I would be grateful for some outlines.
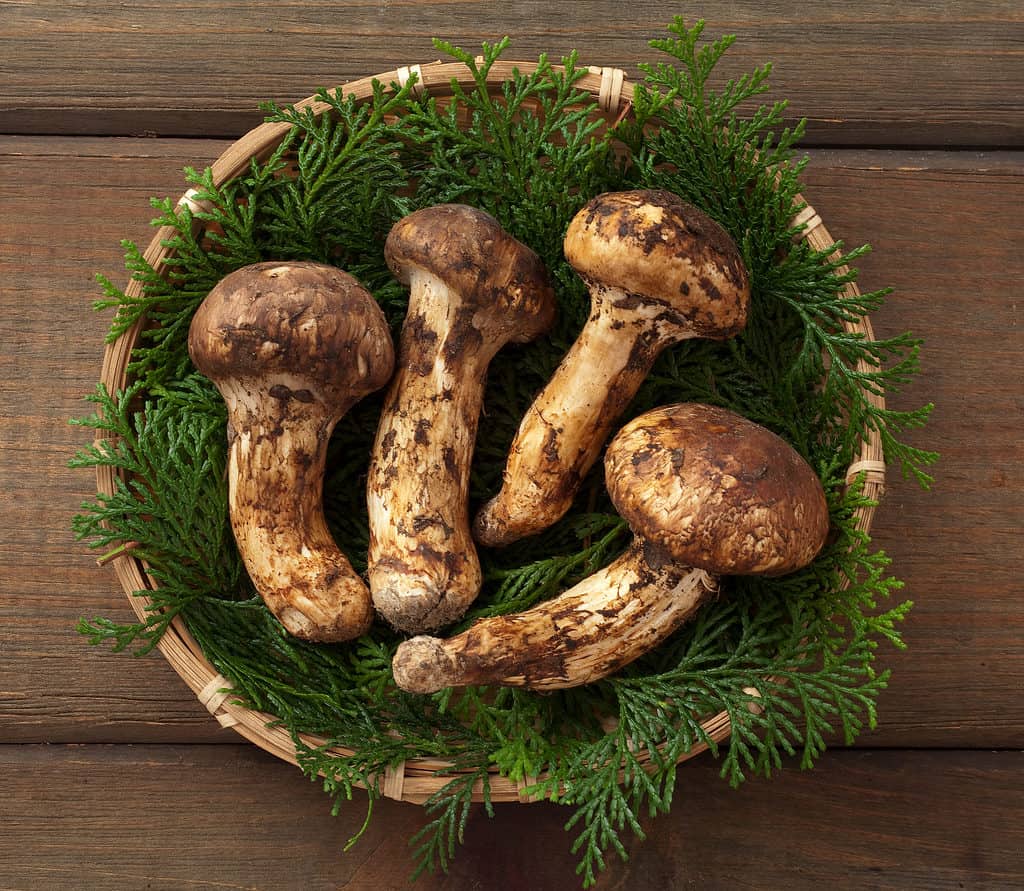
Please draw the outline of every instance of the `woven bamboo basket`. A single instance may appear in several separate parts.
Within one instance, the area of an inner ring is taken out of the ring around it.
[[[233,698],[230,682],[211,665],[179,617],[174,619],[158,645],[163,655],[217,721],[273,755],[297,765],[295,744],[288,731],[276,725],[275,716],[246,708]],[[427,92],[441,103],[451,98],[453,81],[465,89],[475,86],[464,64],[437,62],[403,67],[345,84],[341,91],[363,101],[372,96],[373,82],[406,84],[416,72],[415,93]],[[378,786],[383,795],[395,799],[421,804],[459,773],[448,763],[434,758],[411,759],[387,771]],[[211,165],[214,179],[218,186],[247,171],[252,158],[266,160],[290,129],[287,124],[269,123],[256,127],[234,143]],[[629,117],[633,85],[619,68],[591,68],[577,85],[597,98],[600,116],[609,124]],[[156,588],[143,563],[126,548],[112,561],[118,580],[140,620],[151,602],[141,593]],[[860,445],[859,454],[847,470],[847,484],[863,475],[865,495],[875,502],[883,492],[885,469],[880,440],[876,432]],[[127,366],[145,321],[141,322],[106,347],[101,374],[101,381],[112,393],[127,386]],[[792,221],[804,225],[800,235],[816,249],[825,249],[834,243],[820,216],[808,203]],[[515,782],[492,771],[489,793],[492,801],[530,801],[526,790],[536,778]],[[515,69],[528,74],[538,66],[533,62],[498,61],[490,70],[487,84],[496,95]],[[144,257],[157,270],[170,253],[163,243],[173,231],[161,228],[150,243]],[[709,716],[701,723],[709,738],[722,742],[732,730],[726,712]],[[100,494],[112,495],[115,490],[115,472],[109,467],[99,467],[97,484]],[[845,325],[848,330],[874,339],[868,317]],[[875,509],[861,508],[856,519],[860,530],[870,530]],[[191,190],[183,195],[178,204],[199,212],[204,209]],[[321,113],[328,107],[312,96],[297,105]],[[142,287],[133,278],[125,289],[129,296],[139,297]],[[700,743],[687,752],[681,760],[692,758],[708,748]],[[327,742],[314,736],[303,736],[304,744],[321,747]],[[885,405],[881,397],[869,392],[867,397],[880,408]],[[846,284],[847,294],[858,295],[855,284]],[[333,750],[341,757],[353,754],[348,749]],[[482,801],[482,790],[477,789],[474,796]]]

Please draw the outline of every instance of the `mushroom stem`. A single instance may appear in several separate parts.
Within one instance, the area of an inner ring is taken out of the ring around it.
[[[479,335],[469,315],[447,320],[447,308],[458,305],[457,297],[436,277],[419,271],[412,276],[410,303],[416,310],[403,327],[396,372],[386,399],[371,460],[367,491],[370,522],[369,579],[375,608],[391,623],[404,630],[436,628],[458,617],[476,597],[481,583],[481,569],[469,529],[468,506],[469,471],[484,394],[485,369],[502,343]]]
[[[321,496],[325,470],[326,446],[336,422],[317,403],[303,403],[279,391],[284,398],[252,399],[224,388],[228,405],[230,442],[228,466],[229,503],[232,528],[249,575],[270,609],[292,635],[305,639],[340,642],[367,632],[373,619],[368,591],[332,538],[325,519]],[[341,405],[338,416],[349,408]]]
[[[527,342],[551,327],[556,300],[538,255],[506,233],[492,216],[465,205],[441,205],[417,210],[394,225],[385,244],[385,258],[394,275],[410,288],[409,307],[402,331],[397,371],[385,402],[370,463],[367,492],[370,526],[368,575],[374,606],[393,627],[412,634],[436,629],[460,617],[479,592],[481,573],[471,534],[468,501],[469,474],[489,362],[504,344]]]
[[[396,684],[412,693],[431,693],[448,687],[481,684],[525,687],[536,690],[562,689],[590,683],[612,674],[660,643],[692,616],[700,604],[717,588],[717,580],[705,571],[682,566],[637,539],[622,556],[562,594],[521,613],[482,619],[461,634],[447,640],[422,635],[401,643],[392,662]]]
[[[474,537],[485,546],[503,546],[544,529],[568,511],[583,480],[596,461],[615,422],[631,401],[662,350],[680,338],[663,335],[656,318],[661,309],[656,306],[634,306],[624,290],[591,285],[594,311],[579,336],[523,418],[508,457],[501,490],[475,516]],[[630,320],[625,322],[619,309],[627,305],[632,310]]]

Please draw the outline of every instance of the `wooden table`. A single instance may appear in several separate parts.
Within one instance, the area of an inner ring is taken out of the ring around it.
[[[122,281],[118,238],[148,241],[149,196],[181,194],[183,164],[204,165],[260,119],[259,100],[289,101],[369,73],[436,58],[434,33],[471,48],[507,33],[516,37],[510,59],[580,50],[583,61],[631,71],[680,5],[668,2],[381,2],[131,3],[8,0],[0,5],[0,299],[0,505],[0,743],[0,888],[397,888],[409,874],[406,841],[424,819],[415,805],[378,802],[368,834],[346,855],[340,849],[363,820],[365,798],[331,818],[328,798],[296,771],[219,728],[160,656],[135,659],[92,648],[73,631],[78,616],[131,616],[113,576],[72,540],[68,522],[94,485],[91,474],[66,468],[85,432],[67,425],[96,381],[108,316],[92,312],[96,271]],[[893,476],[874,528],[916,605],[905,627],[908,651],[881,655],[895,674],[880,703],[880,727],[849,750],[837,746],[809,773],[788,762],[775,778],[730,791],[708,755],[683,765],[672,815],[646,822],[647,842],[630,844],[630,863],[611,862],[600,888],[868,887],[997,888],[1024,887],[1024,650],[1023,549],[1024,485],[1021,283],[1024,278],[1024,18],[1016,2],[709,3],[701,9],[711,33],[740,35],[722,68],[731,74],[774,60],[774,93],[808,119],[806,193],[838,238],[876,248],[860,265],[863,286],[896,288],[874,325],[881,336],[908,329],[926,338],[922,375],[891,401],[902,408],[935,401],[934,421],[911,440],[943,452],[931,493]],[[500,806],[494,820],[475,812],[450,875],[424,879],[419,888],[575,888],[564,809],[537,804]]]

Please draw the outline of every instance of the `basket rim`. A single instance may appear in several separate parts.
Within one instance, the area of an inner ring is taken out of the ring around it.
[[[274,756],[298,766],[296,746],[289,732],[278,725],[275,716],[245,707],[231,695],[231,684],[207,659],[180,617],[175,617],[156,647],[217,721]],[[425,92],[441,100],[453,96],[453,84],[471,88],[475,83],[465,64],[439,61],[428,64],[403,66],[340,85],[337,90],[362,102],[371,97],[374,83],[405,85],[415,73],[414,93]],[[449,762],[428,758],[418,758],[399,763],[377,778],[377,791],[386,797],[422,804],[457,773]],[[231,144],[211,165],[213,182],[219,186],[247,170],[252,159],[265,159],[291,129],[288,123],[262,123]],[[861,477],[869,505],[856,510],[856,528],[867,533],[872,526],[876,504],[884,491],[885,467],[880,434],[873,429],[846,472],[847,486]],[[620,68],[591,67],[576,85],[596,97],[603,116],[610,123],[630,115],[633,83]],[[125,549],[110,561],[123,591],[140,620],[146,618],[151,601],[143,592],[157,589],[141,560]],[[100,379],[110,392],[122,391],[127,383],[127,366],[146,319],[142,319],[105,348]],[[820,251],[835,244],[818,212],[798,193],[796,203],[803,208],[792,218],[792,226],[803,226],[798,236]],[[491,767],[489,797],[493,801],[537,801],[528,791],[538,777],[514,781]],[[487,86],[495,91],[517,71],[529,73],[537,69],[539,61],[497,60],[488,72]],[[163,244],[174,230],[166,226],[157,231],[143,255],[147,263],[158,269],[171,252]],[[729,715],[724,711],[706,718],[701,724],[709,739],[719,743],[731,734]],[[97,467],[97,488],[99,495],[114,495],[117,475],[110,467]],[[843,321],[844,329],[874,340],[870,319],[866,315],[855,321]],[[313,95],[294,105],[320,115],[331,107]],[[190,188],[180,197],[177,208],[203,209]],[[300,733],[303,744],[320,748],[327,746],[327,739]],[[680,763],[709,749],[707,743],[698,743],[680,757]],[[140,296],[142,283],[131,277],[125,291],[128,296]],[[859,288],[852,281],[843,286],[847,296],[859,296]],[[869,400],[884,409],[884,397],[867,390]],[[354,751],[338,746],[327,750],[344,758]],[[483,789],[473,789],[474,800],[483,800]],[[112,433],[100,430],[99,439],[112,438]],[[840,265],[836,271],[840,276],[849,269]],[[862,361],[858,370],[869,371],[870,367]]]

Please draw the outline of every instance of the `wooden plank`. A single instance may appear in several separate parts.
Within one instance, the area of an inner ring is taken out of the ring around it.
[[[533,60],[543,51],[558,59],[576,47],[584,63],[621,67],[634,76],[638,60],[652,58],[646,41],[660,36],[681,6],[668,0],[626,5],[610,0],[583,0],[559,6],[557,16],[540,0],[502,4],[471,0],[305,2],[273,5],[215,0],[198,4],[68,2],[64,0],[7,0],[0,29],[0,133],[237,136],[260,121],[259,101],[295,102],[316,91],[403,65],[433,61],[439,54],[430,41],[436,35],[475,51],[481,41],[514,36],[509,58]],[[934,0],[914,0],[896,5],[880,0],[854,4],[831,1],[802,6],[798,16],[790,3],[723,0],[700,7],[711,35],[735,33],[740,39],[721,66],[723,80],[772,60],[774,95],[790,99],[793,118],[808,117],[808,138],[818,144],[957,145],[1018,146],[1024,141],[1024,21],[1020,5],[1009,0],[980,0],[952,5]]]
[[[63,747],[0,746],[0,887],[28,891],[63,886],[86,889],[273,888],[362,890],[404,888],[412,866],[407,842],[426,820],[418,806],[385,800],[376,804],[367,832],[348,854],[341,848],[359,830],[365,815],[365,794],[359,793],[331,820],[329,799],[296,770],[243,746]],[[642,821],[647,840],[626,839],[631,860],[623,865],[613,853],[596,889],[783,887],[807,890],[824,886],[919,889],[1019,887],[1024,882],[1022,801],[1024,756],[1020,753],[883,751],[832,753],[811,773],[788,767],[770,781],[756,780],[730,791],[708,757],[681,767],[672,814]],[[498,805],[493,820],[476,804],[449,874],[423,877],[417,889],[509,888],[578,888],[571,834],[562,829],[572,811],[554,804]]]
[[[916,606],[907,625],[908,652],[882,651],[882,663],[896,669],[891,689],[881,697],[881,728],[863,741],[872,745],[1018,747],[1024,743],[1024,707],[1018,695],[1024,660],[1019,645],[1024,619],[1019,580],[1024,570],[1017,532],[1024,525],[1020,386],[1021,331],[1013,295],[1024,270],[1017,215],[1022,196],[1022,157],[1015,153],[812,152],[806,191],[833,231],[852,245],[869,240],[877,250],[861,263],[863,286],[897,288],[875,323],[882,336],[909,328],[927,338],[923,376],[892,402],[908,408],[932,398],[938,405],[933,423],[911,439],[945,453],[931,494],[894,478],[876,525],[878,544],[890,552]],[[160,658],[113,657],[87,646],[72,631],[76,618],[99,614],[127,620],[130,613],[110,570],[99,570],[67,531],[71,515],[93,490],[91,474],[69,471],[65,462],[88,435],[64,422],[87,408],[80,400],[95,382],[106,319],[88,309],[98,292],[91,275],[97,270],[119,279],[119,237],[147,239],[148,195],[180,194],[182,164],[206,164],[224,145],[206,141],[0,138],[0,263],[7,272],[0,296],[0,480],[6,528],[0,547],[0,741],[235,741],[212,721]]]
[[[98,569],[91,555],[72,539],[69,522],[81,503],[95,493],[94,474],[67,469],[67,461],[92,438],[89,430],[70,426],[67,420],[91,411],[82,398],[95,387],[109,317],[90,310],[100,292],[92,276],[100,271],[119,281],[124,278],[119,240],[125,236],[148,241],[149,195],[182,192],[180,169],[189,159],[204,165],[220,150],[213,142],[161,143],[154,158],[154,140],[0,140],[0,200],[6,209],[0,221],[0,266],[6,273],[0,297],[0,455],[0,488],[5,528],[0,545],[0,739],[41,741],[176,740],[238,740],[218,727],[161,658],[113,658],[74,632],[78,618],[102,615],[127,623],[135,618],[110,569]]]
[[[916,602],[905,629],[909,650],[888,660],[895,672],[891,689],[881,697],[881,739],[887,745],[971,745],[1000,725],[999,745],[1018,747],[1024,743],[1020,719],[1011,700],[1024,667],[1019,641],[1024,628],[1021,589],[1024,555],[1018,540],[1024,519],[1024,440],[1021,436],[1022,402],[1020,367],[1024,346],[1016,295],[1023,270],[1024,240],[1015,208],[1024,196],[1019,155],[1005,160],[967,153],[913,155],[893,152],[815,153],[806,177],[806,191],[831,229],[851,247],[869,242],[876,249],[859,263],[864,287],[895,287],[883,310],[873,317],[877,337],[909,330],[924,339],[921,376],[888,403],[902,409],[933,401],[936,407],[929,427],[906,437],[913,443],[942,452],[933,490],[925,495],[890,467],[888,494],[876,517],[875,540],[894,558],[893,572],[908,583],[903,594]]]

